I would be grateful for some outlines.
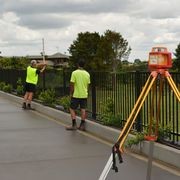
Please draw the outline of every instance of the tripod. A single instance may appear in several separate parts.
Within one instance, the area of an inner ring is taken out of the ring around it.
[[[123,146],[126,139],[133,125],[138,114],[141,109],[146,98],[150,91],[151,89],[152,91],[152,107],[154,103],[154,91],[155,83],[158,76],[160,79],[159,93],[158,108],[157,106],[156,123],[155,131],[153,134],[152,130],[153,110],[153,108],[151,108],[150,115],[150,122],[148,136],[146,136],[146,139],[150,141],[154,141],[157,139],[158,135],[158,126],[160,111],[160,104],[163,88],[163,78],[167,79],[168,82],[171,88],[175,94],[179,102],[180,102],[180,93],[168,71],[165,69],[159,69],[152,71],[145,84],[128,118],[125,125],[122,130],[117,140],[117,141],[112,148],[112,152],[106,165],[99,179],[100,180],[105,180],[111,168],[117,172],[118,172],[118,169],[116,165],[116,157],[118,156],[120,164],[122,161],[121,153],[123,152]]]

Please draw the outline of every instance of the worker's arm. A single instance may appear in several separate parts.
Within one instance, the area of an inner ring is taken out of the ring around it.
[[[43,67],[40,71],[42,73],[44,71],[47,65],[45,63]]]
[[[42,74],[43,70],[44,71],[47,65],[46,63],[38,63],[36,66]]]
[[[74,91],[74,83],[70,82],[70,95],[72,98]]]

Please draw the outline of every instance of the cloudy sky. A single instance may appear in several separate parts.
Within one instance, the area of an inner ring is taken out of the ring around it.
[[[139,58],[142,60],[147,60],[149,52],[153,46],[165,46],[172,52],[174,52],[180,42],[180,0],[0,0],[0,47],[1,55],[5,56],[28,55],[39,55],[42,50],[42,40],[44,37],[45,53],[49,55],[59,52],[68,54],[68,49],[70,45],[76,39],[79,32],[98,32],[101,36],[107,29],[119,32],[128,42],[132,49],[129,61],[134,61],[135,58]]]

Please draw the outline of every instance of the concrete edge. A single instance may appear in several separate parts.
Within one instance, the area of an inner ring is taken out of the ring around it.
[[[153,156],[155,160],[156,159],[174,166],[178,168],[180,168],[180,151],[177,149],[164,145],[155,142],[154,147],[154,152]],[[110,127],[104,126],[95,122],[88,120],[86,120],[86,126],[87,132],[88,132],[98,137],[113,143],[115,143],[118,137],[119,137],[120,131],[112,128]],[[64,112],[56,109],[51,108],[35,102],[31,103],[35,109],[39,112],[65,124],[71,124],[71,121],[70,114]],[[140,144],[142,145],[133,146],[133,150],[134,150],[139,153],[141,153],[147,156],[149,153],[149,143],[148,141],[144,141]],[[19,104],[22,104],[22,98],[11,94],[0,91],[0,96],[6,98]],[[80,118],[78,118],[76,123],[80,123]],[[128,138],[133,136],[129,135]]]

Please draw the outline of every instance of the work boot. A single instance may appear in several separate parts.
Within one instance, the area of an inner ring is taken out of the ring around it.
[[[36,110],[30,106],[32,105],[28,103],[27,105],[27,109],[30,110]]]
[[[67,125],[66,130],[72,130],[70,131],[77,130],[77,126],[76,121],[73,121],[72,124],[72,126],[68,126]]]
[[[26,104],[27,103],[23,102],[22,108],[24,109],[28,108],[26,106]]]
[[[84,131],[85,131],[85,121],[83,120],[81,120],[80,126],[78,128],[79,130]]]

